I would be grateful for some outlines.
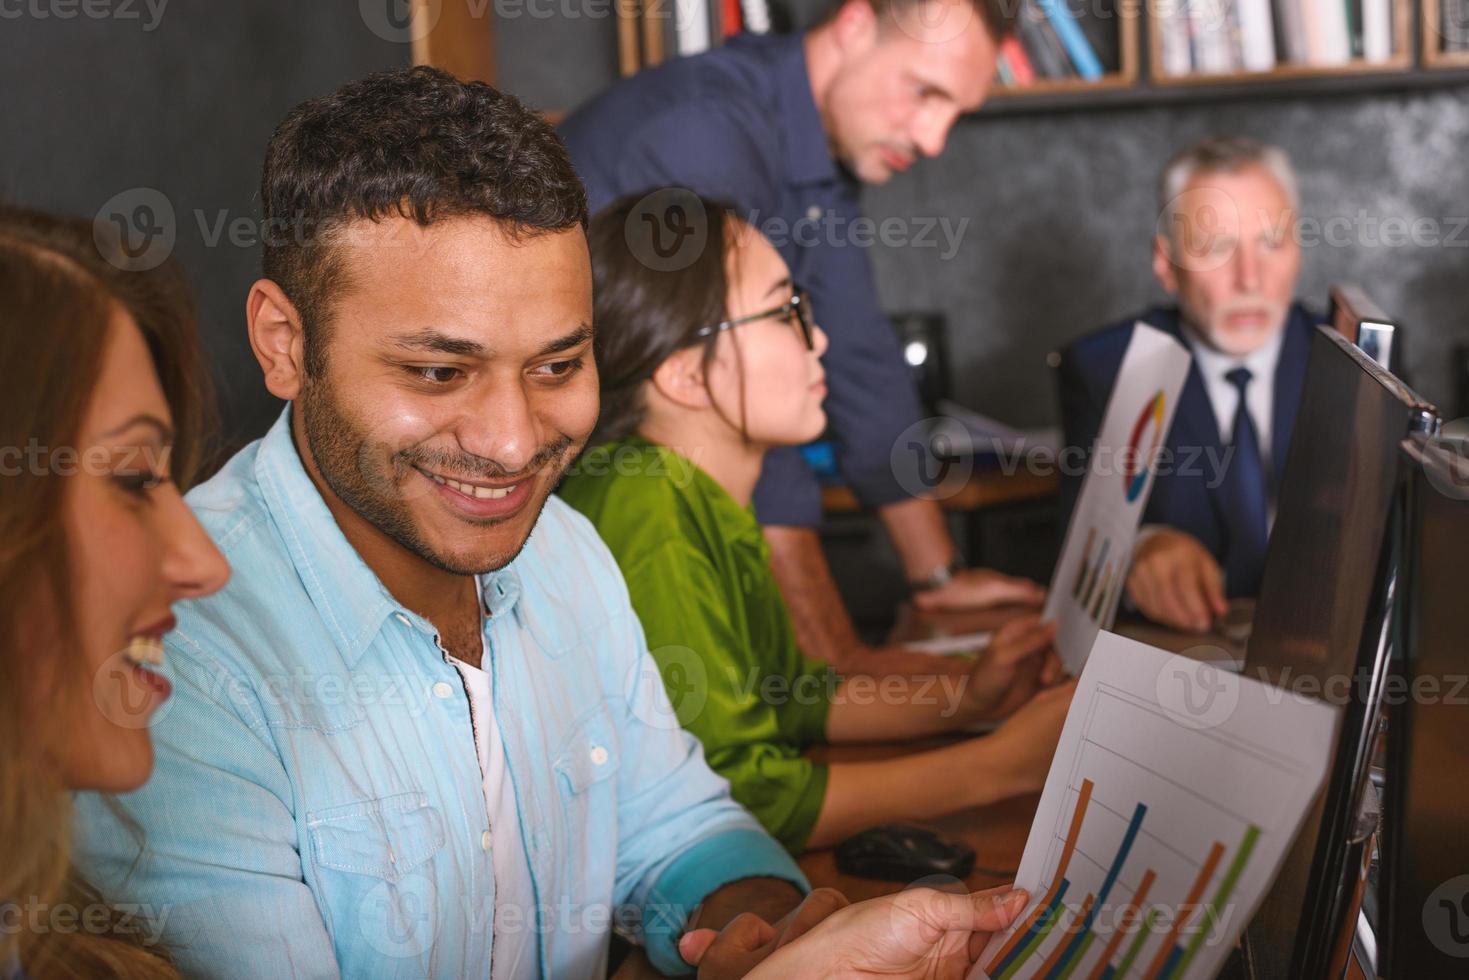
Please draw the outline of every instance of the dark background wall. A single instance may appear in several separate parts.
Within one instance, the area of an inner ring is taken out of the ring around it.
[[[959,123],[945,153],[866,195],[871,217],[970,219],[956,250],[874,245],[872,254],[884,303],[891,309],[940,310],[950,321],[952,379],[960,401],[1019,425],[1045,424],[1056,414],[1044,355],[1069,338],[1162,298],[1151,281],[1147,248],[1157,211],[1153,185],[1161,162],[1178,146],[1208,133],[1245,133],[1280,143],[1301,170],[1304,217],[1352,219],[1347,244],[1307,247],[1300,295],[1321,305],[1328,282],[1354,278],[1410,329],[1409,370],[1423,392],[1454,413],[1452,345],[1468,341],[1469,171],[1469,89],[1461,86],[1395,94],[1316,95],[1020,115],[980,116]],[[366,72],[409,62],[409,49],[367,26],[358,3],[254,0],[244,5],[172,0],[156,23],[140,1],[134,18],[0,19],[0,196],[89,216],[114,196],[137,188],[157,188],[173,208],[178,255],[195,282],[205,339],[219,380],[231,443],[260,434],[278,409],[263,389],[243,334],[243,299],[260,261],[253,237],[259,163],[268,134],[291,105]],[[496,30],[502,85],[544,108],[565,108],[614,76],[614,28],[602,5],[557,3],[552,7],[506,6]],[[1432,219],[1441,245],[1375,244],[1374,224],[1387,220]],[[212,242],[221,220],[245,220],[244,237],[226,232]]]
[[[1469,99],[1469,89],[1459,87],[1399,94],[1321,95],[1024,116],[976,117],[955,127],[945,153],[866,195],[870,215],[965,215],[972,219],[956,255],[944,262],[934,249],[879,249],[874,255],[883,300],[891,308],[940,309],[950,321],[954,388],[961,402],[1021,424],[1044,424],[1055,415],[1045,354],[1078,334],[1166,299],[1151,275],[1149,246],[1159,211],[1155,181],[1163,163],[1178,147],[1210,134],[1244,134],[1278,144],[1292,156],[1300,178],[1303,254],[1299,296],[1324,311],[1329,283],[1359,281],[1383,309],[1406,325],[1409,376],[1447,412],[1461,412],[1451,380],[1451,347],[1469,341]]]
[[[261,435],[280,407],[267,393],[244,335],[245,292],[259,271],[258,225],[231,235],[228,222],[258,220],[258,184],[262,153],[271,132],[290,106],[365,73],[408,63],[408,46],[386,40],[370,31],[354,2],[251,0],[241,3],[171,0],[156,21],[144,4],[115,2],[111,18],[4,16],[0,27],[0,199],[91,217],[117,194],[124,205],[139,199],[139,187],[159,190],[171,206],[177,238],[174,253],[191,277],[200,311],[201,329],[219,384],[229,443]]]

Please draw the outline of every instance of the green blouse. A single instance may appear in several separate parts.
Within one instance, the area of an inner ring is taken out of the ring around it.
[[[562,497],[591,520],[617,560],[680,723],[702,741],[709,765],[729,781],[734,795],[793,853],[803,848],[817,819],[826,788],[827,770],[802,756],[803,747],[824,739],[833,679],[823,664],[800,653],[787,609],[770,567],[768,547],[751,507],[741,507],[710,475],[676,452],[634,436],[587,451],[572,468],[560,490]]]

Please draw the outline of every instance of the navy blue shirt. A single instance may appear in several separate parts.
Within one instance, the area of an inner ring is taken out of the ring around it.
[[[900,433],[921,418],[918,395],[892,327],[879,304],[866,248],[871,236],[852,234],[852,222],[861,216],[858,182],[832,157],[811,89],[801,36],[739,36],[708,52],[663,64],[618,83],[571,115],[560,127],[595,211],[623,195],[672,185],[733,202],[746,220],[769,236],[810,298],[815,318],[830,339],[824,359],[829,392],[825,405],[838,447],[836,460],[846,480],[867,507],[879,506],[908,498],[889,458]],[[820,485],[796,448],[781,448],[768,453],[753,502],[762,524],[815,527],[821,520]]]

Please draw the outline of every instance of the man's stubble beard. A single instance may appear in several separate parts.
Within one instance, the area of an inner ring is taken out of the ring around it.
[[[555,478],[549,481],[545,495],[535,506],[529,527],[510,555],[482,566],[458,564],[434,551],[421,535],[405,504],[395,504],[392,498],[405,499],[401,487],[415,471],[402,452],[393,452],[387,473],[379,467],[378,445],[369,440],[338,407],[332,386],[323,376],[304,382],[297,407],[300,411],[307,444],[322,480],[347,507],[406,550],[441,571],[462,576],[482,575],[501,569],[516,559],[536,527],[550,492],[575,454],[563,452]],[[468,527],[488,527],[523,519],[524,512],[511,517],[465,522]]]

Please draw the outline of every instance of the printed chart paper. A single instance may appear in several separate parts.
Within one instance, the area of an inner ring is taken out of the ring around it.
[[[1215,976],[1272,882],[1328,768],[1339,711],[1330,705],[1102,631],[1080,679],[1017,874],[1017,885],[1029,891],[1030,902],[1011,928],[992,937],[968,980],[1033,978],[1194,980]]]
[[[1130,565],[1132,549],[1164,444],[1192,358],[1186,349],[1171,336],[1140,321],[1135,326],[1110,398],[1048,593],[1043,619],[1057,621],[1056,648],[1069,673],[1078,674],[1099,631],[1111,627]]]

